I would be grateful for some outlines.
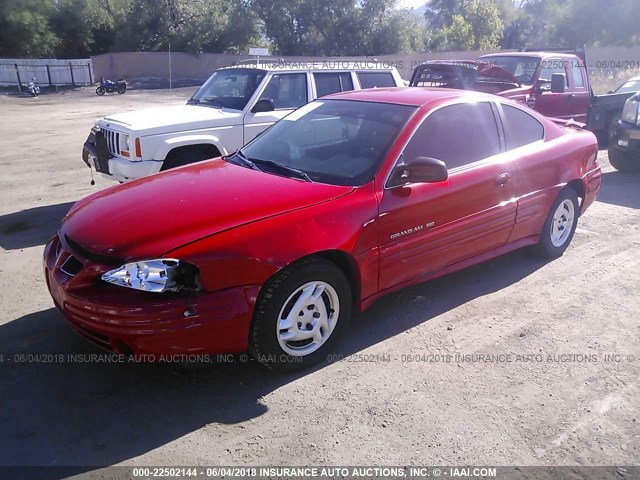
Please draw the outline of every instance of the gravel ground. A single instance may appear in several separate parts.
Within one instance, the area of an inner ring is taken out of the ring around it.
[[[580,221],[573,243],[563,257],[549,263],[519,252],[388,296],[354,319],[337,353],[345,358],[296,375],[272,375],[254,362],[193,366],[126,364],[79,361],[101,352],[71,331],[53,307],[41,271],[42,248],[74,201],[112,183],[99,177],[91,187],[89,170],[80,159],[81,147],[96,116],[154,105],[183,103],[195,89],[135,91],[99,98],[89,88],[32,98],[0,95],[0,399],[0,465],[79,465],[87,474],[104,465],[319,465],[639,465],[640,453],[640,300],[636,293],[640,282],[640,176],[617,173],[608,164],[606,151],[599,152],[604,174],[601,196]],[[367,361],[388,355],[388,362]],[[30,354],[56,354],[37,359]]]

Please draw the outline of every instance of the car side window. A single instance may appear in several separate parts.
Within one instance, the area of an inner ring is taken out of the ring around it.
[[[574,87],[579,88],[584,88],[584,81],[582,73],[582,68],[580,68],[580,64],[574,61],[572,64],[571,68]]]
[[[276,109],[292,109],[300,107],[308,103],[306,73],[294,73],[292,74],[277,74],[273,75],[260,98],[273,100]]]
[[[561,59],[551,59],[547,60],[542,60],[542,67],[540,77],[543,80],[550,82],[552,79],[552,75],[556,73],[565,74],[565,86],[568,87],[568,81],[565,68],[565,61]]]
[[[350,72],[327,72],[323,73],[313,73],[315,83],[317,96],[318,98],[324,96],[334,93],[353,90],[353,84]]]
[[[518,108],[503,104],[502,107],[504,114],[507,133],[506,140],[508,150],[513,149],[544,139],[544,128],[540,122],[532,116]]]
[[[444,161],[449,170],[464,166],[492,156],[501,152],[501,144],[493,111],[489,102],[477,102],[452,105],[437,110],[427,117],[414,134],[404,150],[403,155],[405,159],[420,157],[429,157]]]
[[[395,87],[396,85],[393,76],[391,72],[358,72],[357,75],[362,89],[378,87],[376,88],[389,87]]]

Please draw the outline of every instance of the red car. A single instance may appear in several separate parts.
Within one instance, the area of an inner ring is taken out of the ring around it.
[[[59,232],[44,249],[45,278],[55,303],[75,331],[116,353],[153,355],[230,353],[248,350],[259,360],[274,369],[289,370],[305,367],[323,358],[345,331],[353,310],[363,310],[382,295],[486,260],[528,245],[547,257],[561,256],[572,239],[578,218],[594,200],[601,184],[596,139],[591,132],[558,124],[510,100],[476,92],[417,88],[383,88],[332,95],[308,104],[285,118],[233,155],[182,167],[98,192],[78,202],[65,217]]]

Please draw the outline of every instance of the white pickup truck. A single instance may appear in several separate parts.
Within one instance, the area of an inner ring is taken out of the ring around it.
[[[375,87],[404,86],[403,81],[395,68],[372,60],[356,61],[327,60],[323,62],[272,63],[234,66],[216,70],[185,105],[142,110],[112,115],[97,120],[83,148],[82,156],[85,163],[102,175],[117,181],[124,182],[168,169],[234,152],[278,120],[312,100],[336,92]]]

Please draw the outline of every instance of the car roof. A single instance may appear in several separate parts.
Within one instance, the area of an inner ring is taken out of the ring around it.
[[[376,88],[350,91],[333,94],[322,98],[333,99],[362,101],[397,104],[415,106],[419,107],[437,100],[462,98],[474,101],[485,100],[500,100],[500,97],[484,93],[465,90],[424,87],[389,87],[387,88]]]
[[[255,69],[267,71],[307,71],[311,70],[344,71],[348,70],[361,71],[391,71],[395,70],[395,66],[389,62],[380,62],[376,60],[368,60],[364,59],[359,61],[349,60],[332,60],[302,60],[298,61],[288,60],[269,60],[257,62],[258,61],[250,61],[253,63],[240,63],[230,66],[220,68],[219,70],[244,68],[242,69]]]
[[[573,54],[564,52],[552,52],[539,51],[535,52],[514,52],[496,53],[483,55],[478,58],[481,59],[485,58],[502,57],[518,57],[541,58],[547,58],[551,57],[558,58],[575,58],[577,54]]]

